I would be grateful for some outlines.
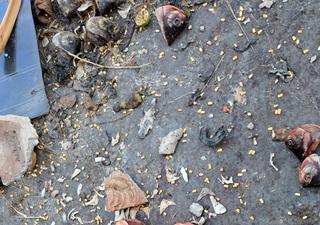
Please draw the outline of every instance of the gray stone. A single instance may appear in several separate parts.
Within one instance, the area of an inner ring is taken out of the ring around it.
[[[27,171],[31,169],[33,161],[32,155],[34,147],[38,144],[38,135],[35,129],[31,123],[29,117],[24,117],[12,115],[8,115],[6,116],[0,116],[0,176],[2,181],[4,185],[8,185],[16,180],[19,180],[23,174]]]
[[[249,130],[253,130],[254,129],[254,125],[251,121],[247,126],[247,127]]]
[[[171,154],[175,152],[175,149],[178,142],[181,138],[183,134],[183,130],[184,129],[180,128],[176,130],[171,132],[165,137],[163,139],[159,147],[159,153],[162,154]]]
[[[192,204],[191,206],[190,204],[189,211],[198,217],[200,217],[202,214],[204,209],[203,206],[198,203],[192,203]]]
[[[275,2],[272,0],[267,0],[265,1],[259,5],[260,10],[262,8],[271,8],[271,7]]]

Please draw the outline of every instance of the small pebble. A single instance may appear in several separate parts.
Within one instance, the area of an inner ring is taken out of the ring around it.
[[[200,26],[199,29],[200,32],[204,32],[205,31],[205,27],[204,26]]]
[[[253,130],[254,129],[254,125],[251,121],[247,126],[247,127],[249,130]]]

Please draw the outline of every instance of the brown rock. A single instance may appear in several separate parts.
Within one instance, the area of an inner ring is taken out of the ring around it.
[[[144,194],[141,190],[128,174],[123,173],[119,171],[112,172],[107,179],[106,177],[104,182],[106,195],[107,195],[106,200],[106,211],[111,212],[137,206],[144,204],[147,200]]]
[[[60,97],[60,103],[63,108],[72,108],[76,102],[76,95],[71,95],[73,96],[64,96]]]
[[[163,139],[159,147],[159,153],[162,154],[173,154],[175,151],[176,146],[181,138],[183,134],[183,129],[181,128],[178,129],[171,132],[165,137]]]
[[[19,179],[24,173],[32,168],[32,164],[35,163],[35,154],[33,154],[33,149],[38,143],[38,136],[35,130],[28,117],[24,117],[12,115],[5,116],[0,116],[0,177],[4,185],[8,185],[14,181]]]

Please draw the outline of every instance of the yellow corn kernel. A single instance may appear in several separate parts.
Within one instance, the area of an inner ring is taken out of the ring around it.
[[[298,33],[301,34],[302,32],[302,30],[298,30]]]
[[[275,83],[278,83],[279,81],[279,79],[277,79],[276,78]]]
[[[198,191],[195,189],[191,192],[196,193]]]
[[[222,81],[221,80],[220,76],[218,76],[217,79],[218,82]]]
[[[240,172],[245,173],[246,171],[246,169],[244,169]]]
[[[208,165],[208,169],[209,171],[212,167],[212,164],[209,163]]]
[[[281,48],[281,44],[280,43],[277,47],[277,49],[280,49]]]
[[[167,213],[165,212],[162,214],[165,216],[167,216]]]
[[[203,173],[199,173],[198,177],[199,176],[202,177],[203,175]]]
[[[214,8],[210,8],[209,10],[210,12],[214,12]]]
[[[239,185],[239,183],[234,183],[233,187],[237,188]]]
[[[221,51],[220,54],[221,56],[224,55],[224,51]]]
[[[214,90],[216,93],[219,89],[219,87],[216,87]]]
[[[259,199],[260,203],[264,204],[264,200],[265,199],[261,198]]]
[[[303,52],[304,54],[308,53],[309,50],[308,49],[304,49]]]
[[[235,212],[240,213],[240,209],[239,208],[235,210],[237,211]]]
[[[296,41],[297,46],[300,42],[300,40],[298,38]]]
[[[273,51],[275,50],[271,49],[267,52],[272,53],[273,53]]]
[[[163,191],[162,188],[159,192],[160,195]]]
[[[188,30],[192,30],[192,25],[189,25],[188,28]]]
[[[242,177],[243,175],[243,173],[238,173],[237,175],[238,177]]]
[[[178,109],[178,112],[182,112],[182,109]]]
[[[254,220],[254,217],[252,216],[250,216],[250,220]]]
[[[295,41],[297,39],[296,36],[292,36],[292,40]]]
[[[245,202],[241,199],[239,200],[240,204],[243,204]]]
[[[239,57],[235,56],[233,58],[234,61],[238,59],[237,58]]]
[[[220,169],[220,172],[223,172],[224,170],[224,168],[222,166]]]
[[[221,21],[224,22],[225,20],[225,18],[221,18]]]
[[[214,103],[211,102],[206,103],[210,106]]]
[[[241,87],[243,87],[243,82],[240,82],[239,85]]]
[[[291,213],[293,212],[289,211],[286,213],[290,216],[293,214]]]
[[[302,219],[305,220],[309,217],[306,216],[303,216]]]
[[[256,33],[256,29],[254,28],[252,28],[252,33],[255,34]]]
[[[162,175],[158,175],[157,177],[158,179],[162,178]]]
[[[218,153],[223,152],[223,149],[222,148],[218,149],[217,152],[220,152]]]
[[[262,30],[259,30],[257,33],[259,36],[262,32]]]
[[[252,114],[253,113],[249,112],[248,111],[247,116],[251,117],[249,116],[252,116]]]
[[[194,59],[191,55],[190,60],[193,61],[194,61]]]
[[[238,36],[241,37],[244,35],[241,33],[239,33]]]
[[[280,95],[279,93],[277,97],[279,98],[283,97],[283,96],[282,92]]]
[[[211,183],[210,182],[209,178],[205,178],[205,180],[203,180],[207,183]]]
[[[295,195],[299,197],[301,194],[299,193],[295,193]]]

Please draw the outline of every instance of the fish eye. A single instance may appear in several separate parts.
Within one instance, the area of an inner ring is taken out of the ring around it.
[[[293,146],[294,144],[293,140],[291,139],[289,139],[287,143],[288,143],[289,146]]]
[[[310,183],[310,182],[312,178],[311,174],[309,173],[308,172],[305,176],[305,181]]]

